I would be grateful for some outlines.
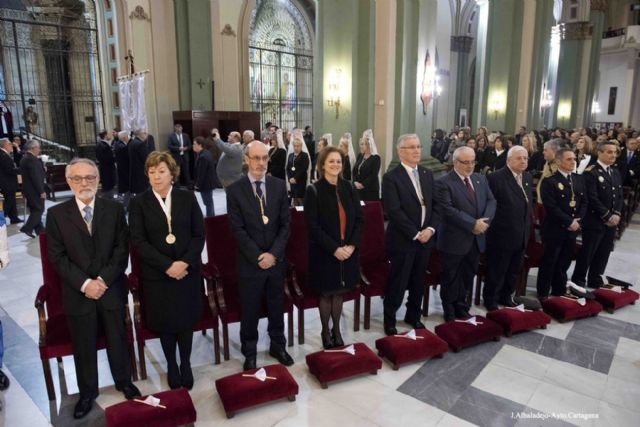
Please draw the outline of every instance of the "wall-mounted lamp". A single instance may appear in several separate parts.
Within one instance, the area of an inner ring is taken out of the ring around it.
[[[545,90],[545,91],[542,97],[540,105],[543,111],[549,108],[553,105],[553,101],[554,101],[549,90]]]
[[[592,103],[592,111],[591,109],[592,114],[598,114],[601,112],[598,101],[595,101],[595,99]]]
[[[498,116],[499,113],[504,111],[505,107],[504,97],[498,95],[494,95],[490,103],[490,110],[494,112],[494,120],[497,120]]]
[[[571,113],[571,103],[569,102],[563,102],[559,104],[558,109],[558,117],[562,119],[567,119],[570,117]]]
[[[336,119],[340,118],[339,117],[339,111],[341,103],[342,74],[342,68],[336,68],[334,72],[329,81],[328,88],[328,96],[327,103],[329,107],[335,107],[336,115]]]

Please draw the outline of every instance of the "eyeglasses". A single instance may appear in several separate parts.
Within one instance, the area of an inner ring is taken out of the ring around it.
[[[475,165],[477,162],[474,160],[468,160],[464,161],[460,160],[457,160],[455,161],[461,164],[466,166]]]
[[[420,150],[421,148],[421,146],[419,145],[413,145],[411,146],[407,146],[399,147],[400,149],[411,150]]]
[[[74,176],[68,177],[69,180],[76,184],[80,184],[83,180],[87,182],[88,183],[92,183],[96,181],[97,177],[96,175],[90,175],[86,176]]]
[[[257,162],[262,161],[266,162],[269,160],[269,156],[267,155],[265,156],[248,156],[249,159]]]

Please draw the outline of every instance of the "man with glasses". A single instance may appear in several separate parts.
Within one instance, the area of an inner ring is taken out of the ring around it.
[[[20,163],[20,171],[22,178],[22,191],[27,201],[27,205],[29,208],[29,217],[20,231],[30,237],[35,238],[34,231],[37,235],[44,230],[44,226],[41,221],[45,208],[45,181],[46,175],[43,163],[38,157],[41,151],[39,142],[35,140],[30,140],[26,145],[26,152]]]
[[[530,236],[533,196],[534,198],[532,177],[526,170],[528,166],[528,150],[520,145],[514,145],[507,153],[506,166],[487,176],[489,185],[497,203],[496,214],[487,233],[487,247],[486,251],[487,267],[487,278],[483,291],[483,303],[489,312],[498,309],[497,304],[501,304],[507,307],[513,307],[517,306],[513,299],[517,278],[522,266],[524,253]]]
[[[228,215],[238,248],[238,258],[237,262],[240,288],[241,312],[241,324],[240,328],[241,350],[245,357],[244,370],[255,369],[258,337],[258,324],[263,306],[263,299],[266,299],[270,345],[269,354],[285,366],[290,366],[295,362],[286,351],[286,339],[284,333],[283,306],[284,302],[284,285],[286,270],[284,255],[289,233],[289,205],[285,182],[281,179],[266,175],[268,160],[268,147],[260,141],[253,140],[246,148],[245,161],[248,165],[248,172],[226,188]]]
[[[63,310],[66,315],[72,342],[76,374],[80,397],[74,409],[74,419],[82,418],[91,410],[93,402],[98,395],[98,375],[96,349],[99,322],[106,336],[108,358],[116,389],[128,399],[140,396],[140,392],[132,382],[127,349],[125,323],[126,281],[125,272],[128,262],[128,232],[123,206],[115,201],[96,197],[99,175],[95,162],[88,159],[76,158],[67,165],[65,173],[67,181],[75,197],[50,209],[47,219],[47,246],[49,259],[62,279],[62,294]]]
[[[421,304],[423,296],[426,268],[433,243],[433,237],[440,220],[437,208],[434,204],[434,179],[431,171],[419,165],[421,157],[421,146],[419,138],[416,134],[405,134],[399,137],[396,146],[401,164],[389,171],[383,176],[382,189],[384,209],[389,221],[385,234],[385,248],[391,264],[391,268],[384,294],[384,331],[386,335],[396,335],[396,313],[403,302],[405,291],[409,291],[404,320],[412,329],[424,329],[425,325],[421,321]]]
[[[475,164],[475,150],[465,146],[456,149],[453,153],[453,170],[436,181],[435,195],[442,217],[442,221],[438,230],[439,237],[436,244],[442,260],[441,287],[440,291],[445,321],[470,317],[469,311],[468,296],[471,292],[479,261],[480,254],[485,251],[487,231],[496,211],[496,202],[485,176],[474,172]]]

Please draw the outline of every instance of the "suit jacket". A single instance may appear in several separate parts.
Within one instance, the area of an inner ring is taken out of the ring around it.
[[[117,166],[118,190],[119,193],[125,193],[129,191],[130,185],[130,166],[128,145],[121,141],[114,139],[113,145],[113,149]]]
[[[131,193],[137,194],[142,192],[149,188],[149,182],[145,172],[145,164],[147,156],[151,152],[147,143],[135,137],[134,139],[129,141],[128,145],[129,161],[129,189]]]
[[[575,218],[580,218],[580,226],[584,227],[584,221],[587,211],[589,202],[586,188],[584,175],[571,174],[571,184],[559,171],[545,179],[540,188],[541,198],[545,211],[544,218],[541,231],[543,240],[547,240],[557,238],[575,237],[578,233],[567,230]],[[572,194],[572,189],[575,206],[571,206]]]
[[[636,149],[631,156],[631,159],[628,159],[628,152],[627,148],[623,148],[620,153],[614,166],[616,166],[620,171],[623,184],[630,186],[632,185],[632,180],[637,179],[638,176],[640,176],[640,150]]]
[[[196,163],[196,186],[199,191],[209,191],[213,190],[219,186],[217,181],[216,170],[216,166],[211,153],[208,150],[204,149],[199,153],[197,154]]]
[[[477,242],[480,252],[484,252],[486,244],[486,234],[474,235],[472,232],[477,218],[489,218],[489,224],[493,219],[496,209],[496,201],[492,193],[485,176],[475,173],[469,177],[475,192],[475,202],[470,198],[467,188],[456,172],[453,170],[437,180],[435,186],[435,196],[441,212],[442,218],[438,232],[437,246],[439,251],[460,255],[468,254],[473,243]]]
[[[216,139],[215,144],[222,152],[217,165],[217,173],[218,177],[222,183],[228,185],[236,181],[243,176],[242,171],[244,151],[244,146],[240,143],[232,144],[224,142],[220,139]]]
[[[111,146],[105,140],[99,140],[96,146],[96,157],[98,164],[100,175],[100,180],[102,184],[102,191],[109,191],[115,187],[116,181],[116,173],[115,158]]]
[[[16,191],[18,185],[17,181],[18,169],[15,164],[11,155],[6,152],[2,149],[0,149],[0,190],[5,191]]]
[[[79,315],[89,313],[98,302],[107,308],[117,308],[125,304],[127,292],[124,272],[128,264],[128,231],[123,206],[116,202],[96,197],[95,201],[92,224],[92,235],[88,232],[87,227],[74,198],[48,209],[46,228],[48,257],[62,280],[62,297],[64,312],[68,315]],[[80,290],[86,279],[96,279],[99,275],[109,288],[98,301],[87,298]]]
[[[530,236],[532,212],[534,196],[534,189],[531,174],[525,171],[522,175],[522,183],[524,190],[519,186],[509,167],[505,167],[487,176],[488,183],[497,204],[495,216],[487,232],[487,244],[497,248],[512,251],[526,247]]]
[[[270,176],[265,176],[266,198],[265,214],[269,219],[268,224],[264,224],[262,217],[258,200],[254,192],[252,184],[247,176],[243,176],[226,189],[227,203],[227,210],[232,230],[237,242],[239,251],[238,267],[239,275],[251,277],[258,275],[263,271],[258,265],[258,256],[265,252],[271,253],[280,262],[284,261],[285,249],[289,235],[289,225],[290,221],[289,204],[285,182]]]
[[[172,233],[176,236],[175,244],[168,244],[165,239],[168,233],[168,228],[166,216],[152,190],[148,189],[131,200],[129,207],[129,215],[131,238],[131,242],[135,248],[140,259],[140,276],[146,280],[167,280],[166,271],[174,261],[182,261],[189,264],[188,270],[190,274],[200,272],[201,256],[205,241],[204,222],[202,212],[193,192],[175,188],[171,190],[171,203]]]
[[[189,154],[189,150],[191,150],[192,144],[189,135],[183,132],[182,134],[183,142],[183,146],[187,148],[183,153],[182,157],[180,151],[180,143],[177,135],[174,131],[169,137],[168,148],[175,160],[179,161],[180,156],[184,159],[188,159]]]
[[[424,222],[421,222],[421,205],[413,185],[412,179],[401,164],[384,174],[382,185],[383,203],[384,211],[389,220],[385,235],[385,248],[388,253],[411,252],[418,250],[422,244],[414,238],[420,231],[428,227],[435,229],[439,226],[440,218],[439,212],[434,196],[434,180],[432,172],[422,166],[418,166],[421,188],[426,210]],[[427,248],[432,246],[434,238],[431,238],[426,244]]]
[[[583,175],[585,180],[586,189],[588,196],[589,208],[582,228],[593,229],[605,229],[606,223],[613,214],[621,215],[624,205],[622,185],[622,180],[619,171],[614,167],[611,168],[611,176],[606,172],[598,162],[596,164],[586,169]]]
[[[22,186],[23,192],[27,199],[38,200],[41,194],[45,192],[45,182],[46,174],[42,161],[31,153],[27,152],[20,162],[20,172],[22,176]]]

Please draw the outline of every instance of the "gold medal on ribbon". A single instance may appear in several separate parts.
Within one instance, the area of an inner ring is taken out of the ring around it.
[[[296,169],[294,165],[291,169],[293,171],[297,170]]]
[[[166,236],[165,241],[169,244],[174,244],[176,240],[176,238],[174,234],[170,233]]]
[[[576,206],[576,202],[575,200],[571,200],[569,203],[569,206],[573,208],[574,207]]]
[[[266,215],[262,215],[262,219],[264,224],[267,225],[269,223],[269,219]]]
[[[562,183],[558,183],[558,187],[560,190],[564,190],[564,185]]]

